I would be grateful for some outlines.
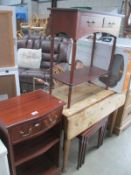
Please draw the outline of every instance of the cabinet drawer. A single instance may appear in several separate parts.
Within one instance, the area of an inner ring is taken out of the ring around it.
[[[36,119],[19,125],[11,128],[9,130],[10,135],[11,139],[12,142],[15,143],[19,142],[33,136],[33,135],[38,134],[43,131],[46,130],[54,125],[59,121],[61,117],[61,112],[63,111],[59,110],[57,110],[52,112],[40,119]]]
[[[49,114],[47,118],[46,116],[46,120],[45,118],[42,122],[42,129],[47,128],[48,128],[54,125],[60,120],[62,111],[60,110],[56,110],[58,111],[55,111]]]
[[[10,129],[9,131],[11,140],[13,143],[18,142],[25,139],[26,138],[31,137],[29,136],[33,136],[33,134],[35,134],[41,131],[42,127],[42,120],[35,120],[33,121],[27,122],[16,126],[11,128]]]
[[[83,15],[82,17],[81,15],[81,27],[92,28],[97,28],[95,27],[101,28],[103,23],[103,17],[98,15],[99,16],[95,15],[91,15],[93,16],[88,15],[87,17],[87,15]]]
[[[120,26],[120,19],[116,17],[106,17],[105,16],[104,21],[103,27],[106,28],[119,28]]]

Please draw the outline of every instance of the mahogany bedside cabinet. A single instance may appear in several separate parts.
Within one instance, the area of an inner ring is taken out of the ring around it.
[[[9,153],[9,163],[10,167],[11,175],[59,175],[61,172],[59,164],[59,150],[61,130],[62,118],[62,113],[63,107],[65,103],[50,95],[46,93],[42,90],[38,90],[31,92],[20,96],[14,97],[8,100],[4,100],[0,102],[0,137],[3,141],[7,148]]]

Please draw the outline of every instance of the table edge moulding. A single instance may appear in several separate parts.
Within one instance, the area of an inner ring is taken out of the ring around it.
[[[97,72],[96,69],[93,65],[94,52],[96,39],[96,34],[99,32],[103,32],[111,34],[113,36],[112,53],[110,61],[110,67],[112,61],[115,48],[116,40],[117,35],[118,37],[120,27],[121,19],[121,15],[116,15],[112,14],[95,12],[87,10],[68,8],[67,9],[63,8],[51,8],[51,33],[52,37],[51,50],[51,77],[65,84],[69,86],[68,97],[68,108],[70,108],[71,104],[71,100],[72,90],[73,86],[81,83],[85,81],[89,81],[93,80],[97,77],[103,75],[109,71],[110,69],[106,72],[105,72],[101,69],[100,68]],[[72,46],[72,53],[71,68],[69,73],[66,72],[61,75],[53,75],[52,69],[53,65],[54,42],[54,36],[59,33],[63,33],[67,35],[72,38],[73,41]],[[80,70],[76,70],[75,72],[76,56],[76,50],[77,40],[83,36],[88,35],[94,33],[92,49],[92,54],[90,67],[88,67],[86,71]],[[52,91],[52,84],[50,88],[50,94]],[[81,74],[82,72],[86,72],[85,75]],[[92,74],[88,74],[93,71],[93,77]],[[77,80],[79,79],[78,78],[82,80],[78,81]],[[77,76],[82,75],[81,77]]]

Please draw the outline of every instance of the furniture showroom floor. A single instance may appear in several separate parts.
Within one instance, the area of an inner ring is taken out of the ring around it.
[[[76,170],[77,161],[78,145],[78,139],[73,140],[72,143],[71,148],[68,165],[67,172],[63,173],[65,175],[131,175],[131,127],[130,127],[124,131],[120,136],[113,135],[112,137],[106,137],[102,146],[98,149],[95,148],[96,143],[97,145],[96,138],[94,137],[89,140],[89,146],[87,151],[86,152],[85,164],[78,170]]]

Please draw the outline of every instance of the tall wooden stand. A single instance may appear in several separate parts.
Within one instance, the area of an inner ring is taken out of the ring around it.
[[[106,32],[116,36],[119,34],[119,30],[121,21],[121,17],[120,16],[112,15],[104,13],[98,13],[90,11],[85,10],[71,9],[53,8],[51,9],[52,27],[51,25],[52,31],[52,36],[54,41],[54,35],[59,33],[61,32],[68,35],[68,36],[72,38],[73,42],[72,51],[72,55],[71,68],[70,72],[65,72],[59,75],[53,75],[51,74],[53,78],[69,86],[68,101],[68,107],[69,109],[71,105],[72,87],[83,82],[87,81],[91,81],[96,78],[106,73],[106,71],[93,66],[85,68],[86,69],[75,70],[76,49],[76,43],[78,39],[85,35],[87,35],[96,32]],[[53,52],[53,46],[52,48],[52,54]],[[52,55],[52,60],[53,58],[53,53]],[[91,63],[92,65],[92,60]]]

